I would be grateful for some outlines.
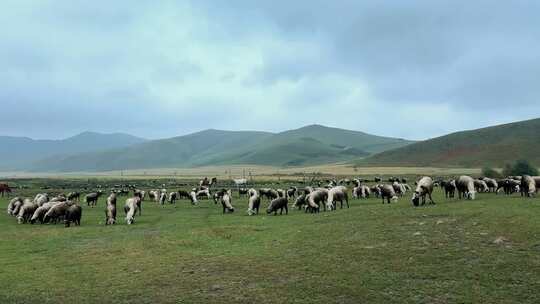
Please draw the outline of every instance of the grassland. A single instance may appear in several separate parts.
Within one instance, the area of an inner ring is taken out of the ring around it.
[[[84,207],[82,227],[65,228],[60,225],[19,225],[3,212],[0,216],[0,303],[377,303],[538,303],[540,299],[540,200],[482,194],[477,201],[445,200],[437,190],[436,206],[413,208],[406,197],[396,204],[382,205],[378,199],[353,200],[349,209],[310,215],[293,209],[288,216],[245,216],[246,200],[237,198],[232,202],[238,210],[234,214],[222,215],[220,207],[205,201],[196,208],[182,200],[176,208],[170,205],[163,208],[149,202],[144,202],[143,213],[131,227],[121,223],[112,227],[104,226],[103,199],[95,209]],[[37,188],[48,180],[23,181],[31,186],[21,194],[29,195],[42,190]],[[5,210],[8,201],[0,198],[0,207]]]

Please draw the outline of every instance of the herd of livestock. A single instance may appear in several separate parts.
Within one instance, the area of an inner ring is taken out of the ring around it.
[[[299,190],[296,186],[285,189],[259,188],[238,188],[239,197],[247,197],[247,215],[255,215],[259,213],[261,201],[268,200],[267,214],[287,213],[291,202],[293,207],[306,212],[317,213],[322,209],[326,211],[336,210],[339,202],[340,208],[349,207],[349,188],[353,199],[366,199],[372,196],[382,199],[382,204],[394,202],[407,193],[412,192],[411,202],[415,206],[424,205],[429,198],[428,204],[435,204],[432,195],[435,187],[440,187],[444,192],[446,198],[454,198],[457,191],[459,199],[475,200],[476,193],[492,192],[508,194],[519,193],[523,196],[534,196],[540,187],[540,177],[524,175],[525,176],[511,176],[504,179],[481,178],[475,179],[469,176],[461,176],[456,179],[446,180],[435,180],[427,176],[421,178],[415,182],[414,190],[407,184],[407,180],[393,177],[384,184],[380,178],[374,178],[375,185],[367,185],[371,181],[359,179],[328,180],[324,186],[320,181],[315,187],[309,186]],[[204,178],[197,187],[188,191],[182,190],[169,192],[165,189],[144,191],[136,189],[118,191],[113,189],[106,199],[105,214],[105,225],[111,225],[117,223],[117,200],[119,196],[132,194],[124,203],[125,222],[129,225],[134,223],[135,216],[142,216],[142,203],[147,199],[163,206],[168,203],[176,206],[176,201],[180,199],[188,199],[192,205],[197,205],[201,199],[213,200],[215,204],[221,203],[224,214],[234,212],[232,189],[212,189],[217,180]],[[19,223],[54,223],[63,222],[67,228],[72,224],[80,226],[82,214],[81,193],[72,192],[66,195],[51,197],[46,193],[37,194],[33,199],[29,198],[16,197],[10,200],[7,209],[8,214],[15,217]],[[83,199],[88,207],[96,207],[99,198],[104,194],[102,190],[85,195]]]

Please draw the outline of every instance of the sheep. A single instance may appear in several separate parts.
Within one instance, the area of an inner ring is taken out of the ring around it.
[[[316,190],[312,192],[308,195],[306,199],[308,204],[307,203],[306,213],[309,209],[309,211],[314,212],[319,212],[321,204],[325,205],[324,204],[324,203],[328,198],[328,192],[325,188],[324,190],[320,189],[321,190]]]
[[[80,199],[80,193],[78,192],[71,192],[66,196],[67,200],[74,201],[74,200],[79,201]]]
[[[264,188],[259,190],[260,195],[265,197],[270,200],[271,200],[275,199],[279,197],[279,193],[275,190],[267,188]]]
[[[223,208],[223,213],[224,215],[227,211],[232,213],[233,211],[234,213],[234,208],[232,205],[232,194],[230,190],[229,190],[221,197],[221,201]]]
[[[71,204],[70,202],[57,202],[56,205],[52,206],[45,214],[43,218],[43,223],[51,222],[56,224],[57,221],[63,219],[67,210]]]
[[[102,194],[103,193],[100,189],[99,191],[85,195],[85,201],[87,204],[87,205],[92,207],[92,208],[97,205],[97,202],[99,198]]]
[[[242,197],[248,195],[248,189],[244,188],[238,188],[239,197]]]
[[[189,195],[191,202],[192,205],[198,204],[197,196],[195,191],[191,191],[189,194]]]
[[[473,200],[475,199],[476,191],[474,185],[474,180],[472,177],[468,176],[460,176],[456,181],[456,187],[458,191],[459,200],[463,198],[461,197],[465,197],[469,200]]]
[[[159,200],[159,204],[163,206],[161,207],[164,207],[164,205],[167,199],[167,193],[165,192],[161,192],[160,195]]]
[[[140,205],[141,198],[137,196],[136,196],[126,200],[124,207],[124,209],[126,217],[126,223],[129,225],[133,224],[136,213]]]
[[[443,183],[443,188],[445,192],[445,197],[448,198],[454,198],[456,189],[456,181],[452,179],[453,180],[448,181]]]
[[[392,185],[393,188],[395,192],[398,196],[403,196],[405,194],[406,190],[406,188],[401,184],[397,181],[394,181]]]
[[[20,208],[17,217],[18,223],[21,224],[25,223],[29,220],[30,220],[38,206],[37,204],[29,200],[25,200],[23,204]]]
[[[209,189],[202,189],[204,190],[199,190],[196,194],[197,198],[204,198],[208,199],[212,198],[212,196]]]
[[[430,204],[435,204],[435,203],[432,197],[433,187],[433,181],[431,177],[426,176],[422,178],[417,182],[417,186],[412,198],[412,202],[414,206],[419,206],[420,200],[421,197],[422,199],[422,205],[424,205],[426,200],[426,195],[428,196],[430,200]]]
[[[54,197],[49,201],[54,202],[62,202],[67,201],[66,197],[62,195],[61,195]]]
[[[38,207],[43,205],[44,204],[49,201],[48,194],[45,194],[47,193],[42,194],[41,193],[36,195],[33,201],[35,203],[39,206]]]
[[[70,227],[70,224],[73,223],[77,226],[81,226],[80,225],[82,214],[82,207],[77,204],[73,204],[67,208],[64,218],[64,223],[65,227]]]
[[[252,215],[260,213],[259,212],[260,204],[261,198],[260,200],[260,196],[258,193],[255,189],[249,189],[248,192],[249,197],[248,202],[248,209],[247,211],[248,215]]]
[[[380,190],[380,196],[382,199],[382,203],[384,204],[386,198],[388,204],[390,204],[392,202],[397,202],[398,198],[395,191],[393,186],[391,185],[383,184],[385,185],[379,185],[378,187]]]
[[[168,195],[168,202],[171,204],[175,204],[176,207],[176,201],[178,198],[178,192],[170,192]]]
[[[305,194],[300,194],[295,200],[294,205],[293,203],[293,208],[298,208],[299,210],[304,206],[307,204],[307,199],[306,201],[307,195]]]
[[[150,190],[148,193],[148,195],[151,201],[152,200],[156,202],[158,202],[159,198],[159,194],[158,191],[154,190]]]
[[[494,179],[488,178],[484,178],[483,180],[486,184],[488,187],[488,191],[491,192],[495,192],[496,194],[498,187],[498,182]]]
[[[354,199],[355,198],[369,198],[371,191],[369,187],[368,186],[359,184],[358,186],[354,188],[352,194]]]
[[[374,193],[375,197],[379,198],[381,195],[381,189],[379,185],[375,185],[370,188],[371,193]]]
[[[475,179],[474,181],[474,185],[477,192],[489,192],[489,188],[486,182],[482,180],[478,179]]]
[[[141,201],[145,201],[144,200],[146,196],[146,191],[142,190],[134,190],[133,193],[134,191],[134,196],[139,196],[141,199]]]
[[[333,210],[337,209],[337,204],[336,204],[339,200],[340,204],[340,209],[343,209],[343,201],[345,201],[348,209],[349,207],[347,189],[346,187],[342,186],[332,187],[328,192],[327,205],[326,205],[329,210]]]
[[[536,193],[536,183],[534,179],[530,176],[528,175],[524,175],[521,180],[521,196],[526,196],[531,197],[535,195]]]
[[[22,198],[18,197],[14,197],[16,198],[11,199],[8,205],[7,210],[8,215],[10,215],[14,216],[19,213],[14,213],[19,209],[23,202]]]
[[[190,193],[184,190],[179,190],[177,191],[178,195],[178,199],[191,199]]]
[[[226,189],[222,189],[217,191],[213,194],[213,199],[215,204],[217,204],[225,194],[228,190]]]
[[[282,215],[283,211],[284,208],[287,215],[288,213],[288,202],[287,198],[283,197],[279,197],[271,201],[267,209],[267,214],[271,214],[273,211],[274,215],[277,215],[278,208],[280,211],[280,215]]]
[[[58,204],[60,202],[48,202],[37,208],[34,212],[30,220],[30,223],[33,224],[37,221],[39,221],[42,225],[44,222],[44,217],[47,212],[54,206]]]
[[[289,198],[293,198],[295,197],[298,190],[297,187],[290,187],[287,191],[287,196],[288,200]]]
[[[107,199],[107,205],[105,211],[106,218],[105,221],[105,225],[112,225],[116,223],[116,208],[117,198],[115,193],[111,193],[109,197]]]

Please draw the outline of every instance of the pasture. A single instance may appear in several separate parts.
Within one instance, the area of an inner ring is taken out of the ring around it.
[[[223,215],[220,206],[203,199],[197,207],[184,200],[179,201],[176,207],[168,204],[163,207],[147,200],[143,203],[142,216],[136,216],[134,225],[126,226],[122,209],[126,197],[119,197],[118,225],[104,226],[104,208],[106,195],[101,197],[96,208],[83,207],[82,226],[66,228],[62,225],[17,224],[16,219],[5,214],[8,198],[0,198],[0,303],[354,303],[540,303],[540,199],[482,193],[473,201],[445,199],[441,189],[436,189],[434,198],[438,205],[412,208],[409,194],[401,198],[398,203],[382,205],[380,199],[351,200],[350,208],[316,214],[309,214],[290,208],[289,215],[266,215],[267,200],[263,200],[260,215],[246,216],[247,198],[238,198],[236,191],[233,202],[236,213]],[[36,185],[47,183],[62,183],[61,179],[21,181],[28,186],[21,195],[29,195],[44,191]]]

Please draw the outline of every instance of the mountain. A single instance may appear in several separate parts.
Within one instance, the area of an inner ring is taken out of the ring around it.
[[[474,130],[458,132],[444,136],[416,143],[396,149],[380,153],[358,161],[358,165],[395,166],[448,166],[471,167],[491,166],[500,167],[507,163],[520,159],[525,159],[540,167],[540,118],[513,123],[500,125]]]
[[[165,139],[150,141],[123,148],[97,152],[92,152],[61,157],[52,157],[35,162],[31,168],[34,171],[101,171],[127,169],[160,168],[167,167],[188,167],[212,165],[240,164],[288,166],[327,163],[342,161],[349,161],[391,148],[399,147],[412,143],[406,140],[375,136],[365,133],[315,125],[275,134],[266,132],[207,130],[188,135]]]
[[[45,158],[62,155],[67,155],[91,151],[97,151],[128,146],[146,141],[147,140],[123,133],[105,134],[90,132],[84,132],[74,136],[60,140],[36,140],[25,137],[0,136],[0,159],[4,160],[0,163],[0,169],[5,170],[21,169],[29,167],[32,162]]]

